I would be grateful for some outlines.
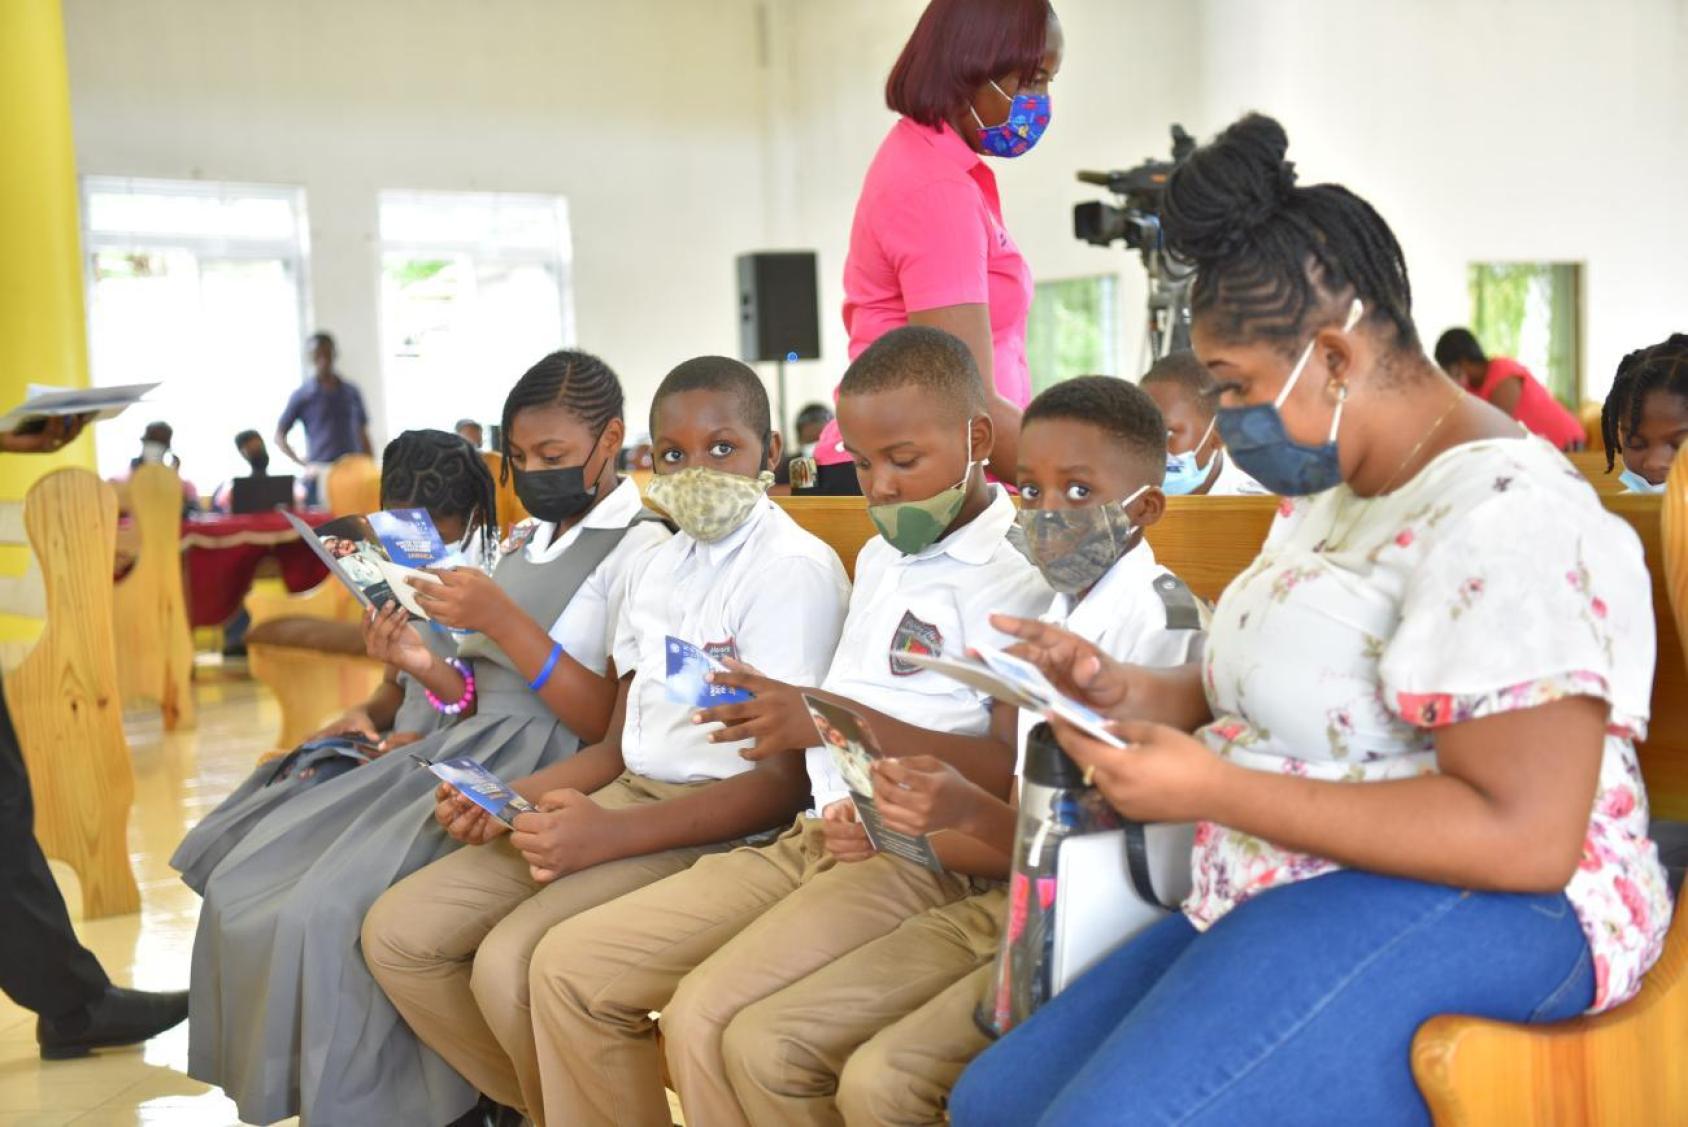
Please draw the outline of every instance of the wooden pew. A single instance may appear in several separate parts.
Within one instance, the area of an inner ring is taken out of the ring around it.
[[[529,515],[515,491],[513,474],[509,480],[500,481],[504,457],[497,451],[484,451],[481,455],[495,483],[497,512],[494,518],[504,536],[521,521],[527,519]]]
[[[366,656],[360,629],[361,607],[341,582],[331,576],[311,591],[293,595],[253,590],[244,602],[252,623],[246,637],[249,671],[271,690],[280,705],[281,723],[275,747],[289,750],[344,711],[368,698],[383,675],[383,664]]]
[[[1550,1025],[1528,1026],[1450,1015],[1435,1017],[1420,1028],[1411,1050],[1414,1075],[1438,1125],[1688,1124],[1688,911],[1676,910],[1663,952],[1636,997],[1614,1010]],[[1688,459],[1678,456],[1664,497],[1629,495],[1603,497],[1606,507],[1631,523],[1643,541],[1653,581],[1659,657],[1652,698],[1649,738],[1639,752],[1654,815],[1677,819],[1688,818],[1688,683],[1682,639],[1688,636]]]
[[[1280,502],[1274,497],[1172,497],[1161,520],[1147,530],[1146,536],[1160,563],[1179,575],[1199,598],[1214,602],[1227,584],[1256,557]],[[852,579],[857,552],[876,532],[861,497],[778,496],[773,500],[804,528],[834,548]]]
[[[25,496],[24,521],[45,583],[46,625],[38,642],[4,686],[35,800],[35,832],[45,853],[68,864],[79,875],[86,918],[137,912],[141,902],[128,856],[127,825],[135,787],[130,755],[124,732],[114,636],[112,562],[115,551],[117,504],[115,490],[86,470],[66,467],[44,475]],[[9,918],[0,927],[26,926]]]
[[[1591,484],[1600,495],[1623,493],[1624,486],[1618,475],[1624,469],[1620,458],[1608,474],[1604,450],[1587,450],[1567,453],[1567,457]]]
[[[1604,450],[1601,424],[1603,403],[1584,400],[1579,411],[1579,419],[1584,426],[1586,449],[1590,451]]]
[[[336,460],[325,473],[322,485],[322,501],[335,516],[370,513],[380,509],[380,472],[375,459],[365,454],[347,454]]]
[[[139,533],[139,547],[134,566],[115,588],[115,624],[120,684],[124,702],[153,701],[161,706],[165,730],[194,727],[196,715],[192,689],[193,645],[186,614],[181,555],[182,483],[174,470],[161,465],[141,465],[131,474],[127,492],[133,522]]]

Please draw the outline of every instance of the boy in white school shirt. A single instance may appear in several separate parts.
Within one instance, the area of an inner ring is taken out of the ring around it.
[[[549,1121],[574,1125],[666,1122],[668,1112],[650,1012],[660,1009],[669,1071],[690,1122],[717,1126],[742,1121],[721,1066],[721,1035],[738,1011],[894,929],[907,918],[975,892],[973,848],[959,834],[934,842],[944,873],[888,856],[840,866],[824,845],[830,831],[856,829],[830,758],[812,749],[808,758],[816,811],[770,845],[708,857],[694,868],[578,917],[553,932],[534,954],[529,983]],[[962,653],[971,645],[1004,641],[989,624],[990,613],[1036,614],[1047,605],[1051,590],[1006,539],[1015,512],[1007,493],[983,480],[993,436],[981,381],[965,344],[938,330],[905,327],[883,337],[854,361],[841,383],[837,415],[880,535],[861,549],[850,608],[837,655],[818,694],[861,713],[887,755],[927,753],[950,763],[987,791],[1006,796],[1013,774],[1014,710],[903,659],[906,652]],[[715,740],[755,739],[757,749],[820,744],[796,686],[742,670],[715,681],[755,692],[755,700],[703,711],[700,724],[722,723]]]
[[[606,740],[512,785],[541,810],[516,817],[510,834],[455,794],[443,791],[436,815],[455,837],[480,847],[459,850],[395,886],[371,909],[363,929],[364,956],[376,978],[417,1035],[490,1099],[545,1122],[527,998],[529,956],[553,925],[685,868],[704,855],[780,824],[801,808],[807,789],[802,757],[793,748],[748,760],[731,744],[712,742],[690,719],[698,703],[669,698],[667,638],[672,636],[720,657],[741,656],[800,684],[818,680],[832,658],[849,590],[837,556],[764,496],[780,454],[765,392],[755,374],[738,361],[705,356],[679,365],[660,385],[652,407],[655,469],[648,496],[681,527],[679,533],[641,559],[629,575],[611,655],[622,681]]]
[[[725,1068],[744,1118],[755,1124],[936,1124],[944,1121],[944,1098],[966,1064],[988,1044],[972,1016],[989,983],[1007,903],[1000,883],[990,889],[915,917],[894,931],[739,1013],[726,1031]],[[1164,511],[1165,425],[1148,395],[1123,380],[1089,376],[1056,385],[1035,398],[1024,414],[1017,476],[1023,505],[1017,519],[1023,546],[1057,592],[1042,619],[1070,630],[1120,661],[1159,668],[1197,660],[1203,635],[1197,602],[1182,582],[1157,562],[1141,531]],[[1015,823],[1014,806],[970,783],[940,760],[920,756],[881,763],[874,771],[874,795],[888,826],[911,834],[953,830],[989,846],[1000,858],[996,876],[1008,874]],[[1042,717],[1021,713],[1019,727],[1022,761],[1026,734]]]

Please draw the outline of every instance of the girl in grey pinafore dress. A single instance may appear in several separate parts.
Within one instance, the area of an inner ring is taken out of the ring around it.
[[[248,1122],[267,1123],[298,1113],[312,1125],[438,1124],[466,1111],[477,1098],[466,1082],[411,1034],[365,968],[359,945],[361,922],[371,903],[394,882],[457,847],[433,819],[436,778],[410,756],[436,761],[467,755],[508,781],[575,753],[580,741],[538,698],[500,652],[480,635],[470,635],[460,650],[474,665],[478,711],[453,726],[298,795],[258,823],[215,869],[207,882],[192,958],[189,1075],[224,1088]],[[503,556],[493,576],[530,618],[545,625],[556,621],[579,587],[628,532],[624,528],[585,528],[561,557],[535,565],[518,546]]]

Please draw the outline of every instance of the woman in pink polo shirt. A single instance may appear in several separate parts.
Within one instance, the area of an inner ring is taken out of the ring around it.
[[[1502,357],[1488,358],[1473,333],[1463,328],[1452,328],[1443,333],[1435,346],[1435,359],[1441,368],[1473,394],[1506,412],[1527,430],[1544,438],[1561,451],[1581,450],[1585,447],[1586,431],[1578,417],[1556,399],[1523,365],[1512,359]]]
[[[1014,477],[1020,410],[1031,397],[1025,348],[1027,320],[1033,297],[1032,274],[1005,227],[995,177],[982,157],[1016,158],[1034,147],[1050,120],[1048,86],[1061,65],[1062,31],[1048,0],[931,0],[887,80],[886,104],[900,115],[870,166],[856,207],[844,277],[844,318],[852,360],[884,333],[910,323],[946,329],[967,343],[985,380],[997,436],[991,466],[1003,480]],[[815,451],[820,493],[860,492],[835,422],[824,431]]]

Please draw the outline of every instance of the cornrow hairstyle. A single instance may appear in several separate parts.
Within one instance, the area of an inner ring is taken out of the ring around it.
[[[1433,353],[1437,366],[1446,370],[1456,362],[1464,361],[1485,364],[1488,359],[1477,338],[1467,328],[1457,327],[1446,330],[1437,340]]]
[[[520,378],[507,396],[503,409],[500,433],[500,451],[502,458],[499,482],[508,481],[511,473],[510,435],[514,418],[523,410],[540,407],[559,407],[575,417],[596,435],[601,435],[610,420],[623,417],[624,399],[621,384],[615,372],[598,357],[580,350],[560,350],[547,355],[535,364]]]
[[[1164,417],[1152,398],[1139,387],[1125,380],[1107,376],[1091,375],[1070,379],[1053,385],[1034,398],[1025,410],[1022,420],[1023,428],[1043,419],[1064,419],[1096,427],[1120,443],[1129,457],[1142,465],[1151,482],[1158,485],[1164,480],[1167,449],[1167,431]]]
[[[1139,381],[1141,387],[1159,384],[1173,384],[1183,389],[1203,418],[1212,418],[1216,410],[1217,381],[1206,366],[1198,359],[1193,351],[1181,350],[1168,353],[1155,362]]]
[[[407,430],[387,444],[383,452],[381,480],[381,507],[421,507],[436,515],[460,517],[482,531],[482,545],[497,544],[498,536],[495,484],[483,458],[466,440],[452,433],[431,429]]]
[[[882,335],[852,362],[840,381],[839,395],[870,394],[912,386],[924,388],[951,404],[957,414],[976,415],[988,410],[982,378],[970,350],[958,337],[933,327],[908,325]]]
[[[723,392],[735,400],[739,413],[739,421],[760,437],[765,462],[772,440],[772,415],[767,393],[758,375],[741,361],[721,356],[700,356],[683,362],[670,371],[659,386],[652,402],[650,418],[651,434],[656,432],[656,413],[659,405],[669,396],[699,390]]]
[[[1676,333],[1663,342],[1631,352],[1620,362],[1610,391],[1602,407],[1601,426],[1608,473],[1613,469],[1622,448],[1622,436],[1639,428],[1648,396],[1655,392],[1673,394],[1688,400],[1688,334]]]
[[[1168,247],[1198,271],[1190,299],[1193,312],[1218,314],[1215,329],[1228,340],[1271,339],[1290,353],[1307,333],[1310,316],[1351,294],[1365,302],[1365,319],[1393,324],[1399,350],[1417,350],[1418,340],[1411,313],[1411,288],[1403,252],[1389,227],[1370,204],[1340,184],[1297,187],[1294,163],[1285,159],[1289,140],[1281,124],[1269,117],[1250,113],[1181,163],[1170,178],[1161,218]]]

